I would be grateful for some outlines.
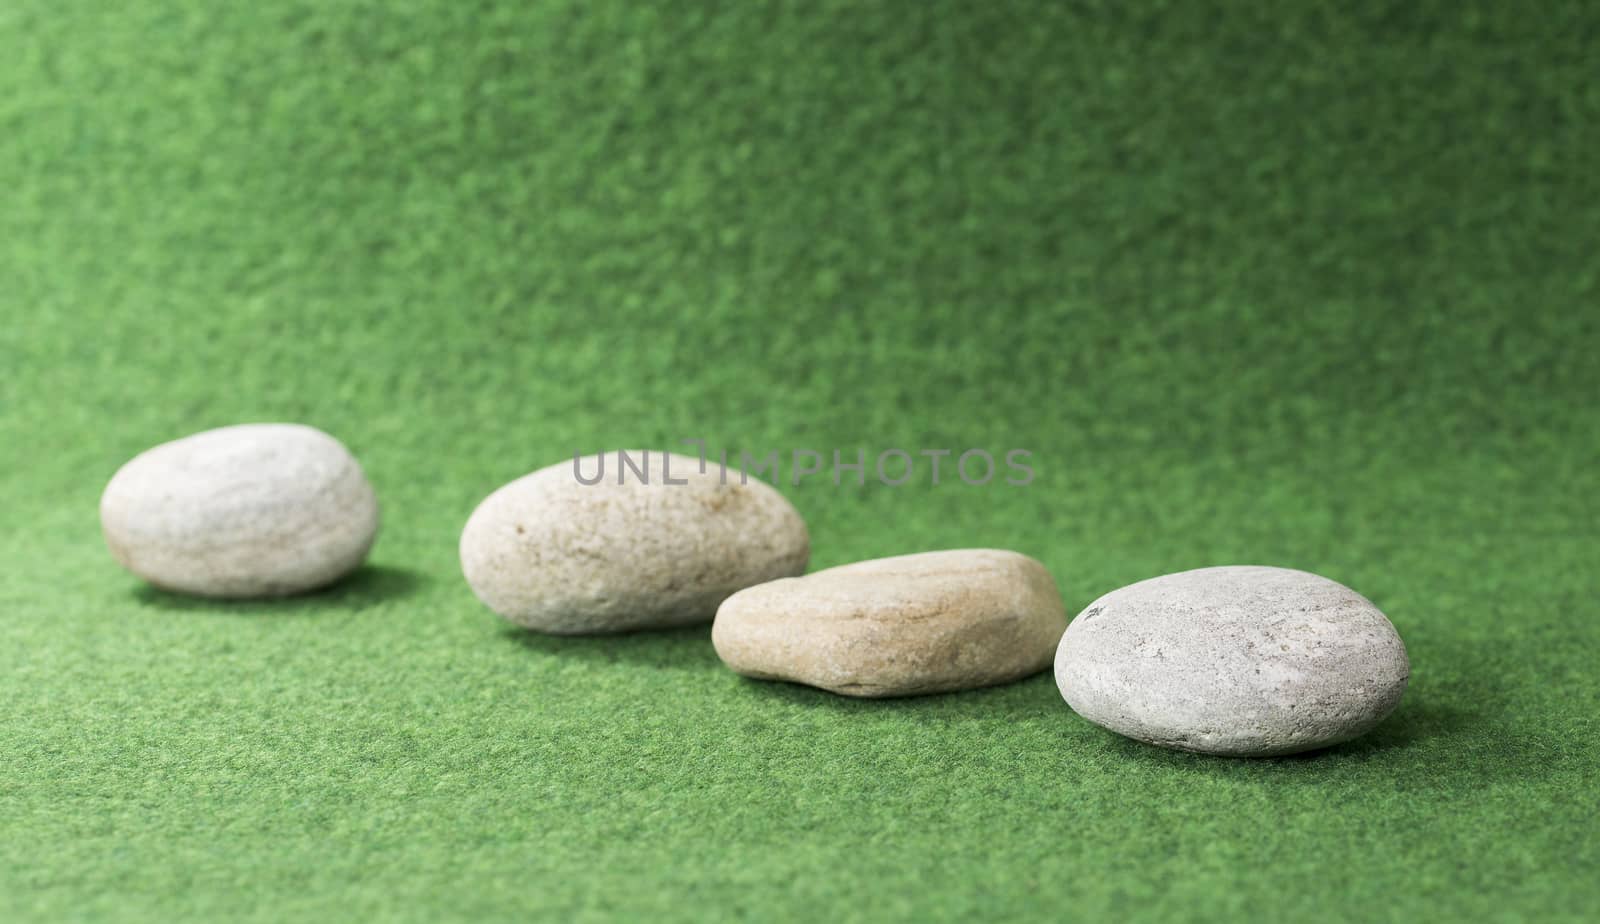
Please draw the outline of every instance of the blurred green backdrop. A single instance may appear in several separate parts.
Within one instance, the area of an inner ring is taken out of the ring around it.
[[[6,0],[0,7],[0,577],[0,916],[12,920],[815,919],[1578,919],[1600,903],[1597,574],[1600,351],[1600,10],[1587,3],[1287,3],[466,0]],[[1071,612],[1119,584],[1195,566],[1254,562],[1312,569],[1356,587],[1389,612],[1411,649],[1413,686],[1395,717],[1369,738],[1311,757],[1249,762],[1162,752],[1113,737],[1073,716],[1047,676],[987,692],[877,703],[741,680],[719,666],[704,631],[565,641],[516,633],[476,603],[459,576],[455,542],[471,507],[499,484],[581,449],[675,445],[687,437],[738,449],[1028,448],[1038,476],[1031,486],[833,487],[824,477],[784,489],[811,523],[815,567],[930,548],[1008,546],[1049,564]],[[222,605],[155,594],[115,567],[99,539],[95,503],[114,468],[144,447],[207,427],[252,420],[302,420],[335,433],[364,460],[387,518],[370,569],[328,593],[285,603]]]

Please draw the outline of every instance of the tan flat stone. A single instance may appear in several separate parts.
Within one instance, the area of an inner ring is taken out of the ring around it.
[[[752,678],[793,681],[852,696],[887,697],[954,691],[994,685],[1023,678],[1049,667],[1067,622],[1057,586],[1044,566],[1030,557],[1006,550],[969,549],[923,553],[860,562],[746,588],[725,600],[717,612],[711,636],[718,655],[732,670]]]

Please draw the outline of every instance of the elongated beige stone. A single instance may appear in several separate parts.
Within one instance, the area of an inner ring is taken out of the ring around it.
[[[1404,645],[1388,618],[1363,596],[1337,582],[1308,572],[1264,566],[1230,566],[1200,569],[1148,579],[1101,596],[1076,617],[1061,642],[1055,666],[1056,681],[1069,706],[1089,721],[1134,739],[1169,748],[1229,756],[1271,756],[1310,750],[1350,740],[1372,729],[1397,706],[1409,680],[1409,663]]]
[[[724,474],[718,465],[682,455],[626,450],[627,468],[615,452],[562,461],[507,484],[486,498],[470,517],[461,536],[460,557],[464,575],[475,594],[494,612],[523,627],[554,634],[588,634],[671,627],[711,621],[720,602],[743,587],[803,572],[809,557],[809,537],[801,516],[777,490],[732,468]],[[583,483],[603,470],[597,483]]]
[[[206,431],[148,449],[124,465],[107,484],[100,506],[103,534],[112,554],[128,570],[161,588],[203,596],[240,598],[281,596],[311,590],[331,583],[361,565],[373,543],[380,523],[377,499],[358,462],[338,440],[319,430],[298,424],[245,424]]]
[[[988,548],[922,553],[854,563],[746,589],[726,599],[718,611],[711,636],[718,655],[732,670],[752,678],[793,681],[852,696],[888,697],[962,690],[1009,682],[1047,668],[1066,625],[1066,615],[1054,580],[1039,561],[1014,552]]]

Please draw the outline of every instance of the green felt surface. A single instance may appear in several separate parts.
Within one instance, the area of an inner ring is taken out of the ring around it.
[[[0,8],[0,721],[0,918],[7,920],[994,920],[1577,919],[1600,903],[1596,488],[1600,488],[1600,105],[1594,5],[1452,2],[1305,4],[839,2],[7,0]],[[455,541],[474,504],[501,483],[581,449],[674,445],[691,437],[728,449],[1031,449],[1033,485],[784,486],[814,536],[813,566],[950,546],[1014,547],[1046,562],[1074,614],[1098,594],[1147,576],[1217,563],[1309,568],[1354,586],[1388,612],[1410,647],[1413,683],[1398,712],[1369,738],[1308,757],[1244,762],[1153,750],[1089,726],[1063,705],[1049,676],[966,694],[873,703],[738,678],[719,665],[704,630],[588,640],[520,635],[478,604],[460,578]],[[359,455],[381,495],[386,523],[369,567],[333,591],[283,603],[217,604],[155,593],[115,567],[98,536],[97,495],[116,467],[144,447],[207,427],[252,420],[302,420],[337,434]]]

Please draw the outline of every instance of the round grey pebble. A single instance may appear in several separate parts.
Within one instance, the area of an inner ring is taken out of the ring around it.
[[[1405,648],[1390,620],[1366,598],[1333,580],[1302,571],[1262,566],[1232,566],[1200,569],[1153,578],[1113,591],[1094,601],[1073,620],[1060,643],[1055,662],[1056,681],[1069,706],[1091,722],[1128,737],[1159,746],[1215,755],[1272,756],[1313,750],[1356,738],[1378,725],[1399,703],[1411,672]]]
[[[799,512],[775,489],[730,467],[724,476],[718,465],[682,455],[634,450],[625,454],[642,472],[622,468],[616,453],[604,453],[604,475],[597,483],[586,484],[600,469],[602,455],[569,459],[531,473],[496,490],[471,515],[460,538],[460,561],[468,584],[484,605],[518,626],[553,634],[590,634],[673,627],[711,621],[724,598],[745,587],[804,572],[809,556],[809,536]]]
[[[134,574],[163,589],[209,597],[236,598],[271,597],[304,592],[330,584],[360,566],[375,540],[379,524],[378,499],[357,461],[337,439],[315,428],[294,424],[270,423],[231,426],[205,431],[149,449],[123,465],[106,486],[100,506],[103,535],[115,559]]]

